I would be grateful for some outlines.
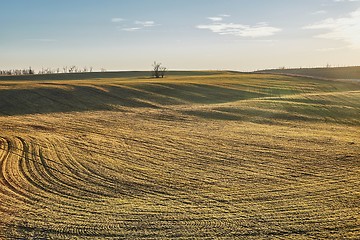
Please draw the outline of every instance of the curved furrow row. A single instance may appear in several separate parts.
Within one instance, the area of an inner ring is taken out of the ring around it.
[[[16,199],[20,199],[26,203],[30,203],[33,201],[37,201],[39,200],[36,192],[32,193],[29,189],[29,185],[25,184],[27,183],[26,176],[23,175],[21,171],[19,171],[19,167],[22,165],[25,154],[25,150],[23,147],[22,142],[15,138],[9,139],[8,137],[7,141],[8,145],[8,150],[7,148],[8,153],[1,163],[1,178],[4,185],[10,190],[12,194],[14,194]]]
[[[199,120],[196,126],[186,124],[179,126],[172,122],[161,121],[162,128],[151,124],[151,118],[129,124],[122,124],[123,120],[110,120],[129,117],[129,122],[135,115],[128,116],[118,113],[117,117],[101,122],[91,122],[97,117],[90,115],[74,122],[70,131],[63,135],[38,133],[30,137],[26,135],[4,137],[0,142],[1,175],[0,180],[0,194],[6,198],[6,204],[0,204],[0,212],[19,211],[13,216],[0,221],[0,229],[12,229],[8,235],[13,237],[36,236],[50,239],[93,238],[139,237],[186,238],[239,238],[272,236],[283,239],[302,236],[323,237],[355,236],[358,229],[356,210],[359,199],[357,145],[346,143],[355,133],[341,140],[338,134],[332,134],[339,140],[323,141],[322,135],[304,140],[301,133],[287,133],[285,127],[277,127],[278,133],[255,126],[250,130],[242,129],[243,125],[236,123],[215,123],[210,128],[205,120]],[[346,161],[338,158],[345,153],[338,153],[339,149],[331,148],[340,144],[346,151]],[[81,121],[92,130],[86,135],[77,129],[82,128]],[[117,126],[111,129],[105,127],[108,121],[115,121]],[[22,204],[14,208],[11,199]],[[226,135],[218,136],[222,131],[227,131]],[[283,140],[286,135],[289,142]]]
[[[25,150],[24,153],[24,157],[20,159],[19,166],[19,170],[25,178],[28,185],[31,185],[42,192],[41,196],[45,198],[49,198],[50,202],[54,199],[58,200],[63,199],[63,201],[68,201],[69,199],[80,200],[84,201],[88,200],[95,201],[90,195],[89,197],[90,191],[84,190],[79,194],[81,191],[76,184],[69,182],[64,182],[61,180],[55,178],[47,167],[41,159],[41,155],[35,154],[32,146],[27,144],[25,140],[21,139]],[[30,151],[33,151],[32,155]],[[76,179],[79,181],[82,179]]]
[[[30,160],[29,153],[29,147],[23,139],[14,138],[11,142],[13,146],[18,146],[13,148],[12,153],[12,157],[7,158],[5,163],[3,163],[3,178],[6,179],[6,186],[15,193],[14,200],[23,202],[19,204],[24,204],[23,211],[28,208],[33,209],[31,208],[47,209],[49,205],[53,206],[60,203],[58,198],[59,194],[53,186],[45,184],[44,177],[39,170],[39,163],[35,160]],[[14,149],[18,149],[18,153],[14,153]],[[68,195],[64,198],[68,201]]]
[[[96,201],[99,195],[109,196],[105,193],[100,193],[91,189],[92,182],[86,180],[89,180],[85,178],[84,179],[83,174],[80,174],[81,169],[78,169],[71,165],[66,161],[62,161],[64,160],[58,157],[58,162],[55,166],[51,167],[47,160],[44,156],[43,151],[40,151],[39,154],[41,162],[41,166],[44,172],[47,176],[49,184],[55,184],[57,185],[52,187],[56,189],[61,189],[63,195],[74,199],[88,201]],[[59,169],[65,170],[69,170],[69,172],[63,171],[59,171]],[[63,166],[66,169],[62,169]],[[87,184],[87,187],[83,186]]]
[[[71,178],[78,181],[72,184],[68,182],[54,178],[53,171],[48,169],[44,159],[41,160],[36,157],[42,156],[42,152],[38,154],[23,138],[14,138],[14,139],[3,141],[4,151],[2,151],[1,166],[2,166],[1,183],[7,187],[14,195],[14,199],[21,200],[26,207],[22,206],[22,211],[28,208],[37,208],[44,209],[37,212],[38,218],[45,211],[50,213],[54,211],[59,212],[56,214],[65,214],[69,216],[76,214],[80,217],[80,221],[85,223],[93,214],[83,211],[87,208],[83,205],[87,200],[94,204],[99,196],[103,196],[100,191],[93,192],[97,197],[93,195],[90,199],[86,197],[92,190],[87,191],[76,186],[85,179],[75,178]],[[37,229],[31,225],[22,228],[18,231],[40,232],[38,231],[53,232],[59,234],[69,234],[83,236],[81,235],[97,236],[93,233],[99,230],[89,228],[86,224],[71,228],[74,230],[66,232],[60,229],[46,230]],[[71,221],[63,225],[69,226],[73,224]],[[10,146],[9,149],[5,149],[7,144]],[[28,216],[33,211],[27,211]],[[101,214],[100,212],[96,212],[95,215]],[[80,211],[84,212],[79,215]],[[9,154],[4,154],[5,151]],[[17,146],[12,148],[11,146]]]
[[[92,187],[94,188],[93,192],[94,191],[107,197],[120,197],[127,194],[126,191],[121,191],[121,187],[128,184],[126,180],[122,179],[124,180],[111,176],[115,174],[113,169],[111,172],[107,171],[108,172],[102,174],[99,170],[87,167],[86,166],[86,161],[82,162],[75,159],[66,145],[57,142],[57,145],[53,147],[56,153],[57,153],[59,158],[71,173],[78,178],[83,180],[80,182],[78,182],[78,186],[84,185],[82,186],[92,192]],[[97,165],[101,165],[100,161]],[[90,161],[91,159],[86,160]]]
[[[273,171],[274,165],[269,169],[269,166],[267,166],[263,167],[264,174],[266,171],[268,174],[272,172],[273,172],[273,177],[276,177],[279,173],[278,171]],[[135,159],[139,159],[139,160],[144,158],[148,159],[152,157],[148,155],[141,155],[143,154],[138,155],[140,153],[137,153],[136,152],[137,156]],[[241,171],[243,174],[245,170],[250,168],[250,164],[243,166],[243,169],[238,169],[240,173]],[[193,155],[197,157],[197,159],[204,159],[201,155],[197,154]],[[284,169],[284,165],[282,162],[282,164],[277,167],[277,168],[282,169]],[[199,164],[199,170],[200,168],[204,169],[204,165],[203,164]],[[194,172],[194,168],[192,167],[193,168],[189,168],[189,172],[192,171]],[[188,162],[192,162],[193,161],[192,158],[186,158],[190,161]],[[287,172],[287,170],[281,172],[280,171],[280,175]],[[256,168],[256,170],[255,169],[255,167],[253,171],[258,171],[260,169]],[[224,172],[220,172],[219,175],[220,175],[224,174],[225,170]],[[213,162],[214,159],[210,159],[209,162]],[[207,169],[208,174],[210,171],[212,171]],[[149,160],[147,160],[146,163],[149,163]],[[326,184],[329,184],[327,181]],[[172,148],[172,152],[174,151]],[[271,178],[271,175],[267,175],[270,176]],[[274,163],[274,162],[275,161],[271,162]],[[156,151],[156,146],[155,149]],[[137,174],[140,175],[142,174]]]

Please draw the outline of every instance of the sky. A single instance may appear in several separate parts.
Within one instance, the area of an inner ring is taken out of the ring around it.
[[[249,71],[263,69],[284,67],[289,68],[304,67],[360,65],[360,0],[172,0],[22,0],[0,0],[0,69],[28,68],[30,66],[35,69],[52,68],[74,65],[79,67],[90,66],[97,70],[101,69],[112,70],[150,70],[154,61],[160,62],[170,70],[230,70]]]

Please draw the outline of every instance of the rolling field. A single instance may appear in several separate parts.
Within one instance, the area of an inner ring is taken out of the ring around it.
[[[317,80],[309,78],[261,74],[243,74],[227,72],[177,72],[163,79],[150,79],[140,72],[105,75],[91,74],[76,77],[61,75],[43,77],[0,77],[0,239],[275,239],[360,239],[360,83],[353,82]]]
[[[360,81],[360,66],[354,66],[352,67],[339,67],[317,68],[308,68],[286,69],[278,69],[266,70],[258,71],[259,73],[278,74],[288,74],[293,75],[306,76],[318,78],[331,79],[336,79],[351,80]]]

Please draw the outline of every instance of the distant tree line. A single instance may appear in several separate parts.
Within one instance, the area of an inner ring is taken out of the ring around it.
[[[350,67],[358,67],[355,65],[332,65],[328,63],[324,66],[320,66],[322,65],[316,66],[309,66],[301,67],[303,66],[297,67],[288,67],[282,66],[277,68],[276,70],[286,70],[301,69],[308,69],[325,68],[333,68]],[[274,70],[276,69],[264,69],[267,70]]]
[[[42,74],[50,74],[69,73],[80,73],[91,72],[93,71],[93,67],[84,67],[80,68],[74,65],[72,66],[65,66],[61,68],[57,68],[53,69],[49,68],[43,68],[37,72],[36,72],[30,67],[27,69],[18,69],[4,70],[0,70],[0,75],[23,75]]]
[[[31,67],[28,69],[20,69],[4,70],[0,70],[0,75],[29,75],[34,74],[34,70],[31,69]]]

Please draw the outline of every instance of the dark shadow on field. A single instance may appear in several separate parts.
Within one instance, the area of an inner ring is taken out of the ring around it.
[[[153,96],[161,96],[166,99],[174,99],[178,101],[178,103],[191,103],[206,104],[221,103],[230,102],[247,99],[262,97],[267,95],[258,92],[254,92],[220,86],[201,84],[190,83],[186,84],[164,83],[153,83],[151,84],[142,84],[134,87],[137,89],[148,92],[152,93],[149,99],[152,99]],[[157,102],[157,103],[166,105],[168,103],[165,101],[161,102]]]
[[[87,80],[91,79],[112,78],[151,78],[151,72],[147,71],[122,71],[120,72],[103,72],[81,73],[70,73],[50,74],[34,75],[4,76],[0,76],[0,81],[28,81],[61,80]],[[219,72],[213,71],[171,71],[167,73],[167,76],[206,76],[210,75],[219,74]]]
[[[299,89],[283,89],[282,85],[266,88],[262,92],[257,87],[245,87],[242,83],[227,85],[218,84],[211,81],[202,83],[192,82],[178,82],[154,81],[119,83],[115,81],[108,84],[89,84],[85,83],[63,84],[55,82],[48,85],[42,84],[28,84],[0,85],[0,111],[0,116],[70,112],[75,112],[119,109],[119,107],[140,108],[165,108],[176,105],[183,105],[186,109],[178,111],[183,114],[208,119],[242,121],[309,121],[314,121],[359,124],[360,114],[360,102],[358,101],[360,92],[353,88],[353,84],[337,83],[333,86],[323,85],[329,87],[328,91],[338,90],[339,93],[330,94],[324,93],[294,96],[299,93]],[[212,105],[214,104],[231,103],[231,107]]]
[[[8,88],[0,89],[0,115],[14,115],[81,111],[102,110],[110,110],[117,106],[140,108],[158,108],[162,106],[185,104],[193,103],[202,104],[222,103],[254,98],[262,97],[267,95],[261,93],[242,90],[235,87],[231,87],[208,84],[153,82],[155,83],[98,85],[79,85],[65,84],[67,85],[55,84],[46,86],[42,85],[33,85],[27,84],[28,88]],[[179,72],[179,74],[184,74],[184,72]]]
[[[70,90],[55,88],[48,88],[5,90],[0,90],[0,115],[20,115],[27,114],[48,113],[65,112],[99,110],[110,110],[112,104],[130,107],[157,107],[149,103],[143,102],[133,97],[129,94],[116,95],[111,92],[106,92],[95,88],[89,87],[78,86]],[[122,92],[127,93],[124,89]]]
[[[112,110],[118,107],[141,108],[160,108],[173,105],[202,104],[212,104],[232,102],[244,100],[258,99],[254,102],[234,103],[234,107],[218,107],[209,105],[207,109],[197,108],[186,110],[180,110],[180,113],[205,119],[237,121],[247,121],[258,122],[269,121],[273,122],[282,121],[330,122],[352,124],[359,124],[360,114],[360,105],[357,94],[349,94],[347,98],[311,99],[268,98],[258,101],[266,95],[256,92],[246,91],[239,89],[213,85],[189,83],[185,84],[167,83],[149,83],[122,85],[88,86],[64,85],[65,88],[53,87],[42,87],[26,89],[0,89],[0,116],[68,112],[74,112],[104,110]]]
[[[263,94],[217,86],[202,84],[179,84],[155,83],[153,84],[129,85],[109,85],[97,87],[98,86],[87,86],[65,85],[66,88],[52,87],[43,87],[24,89],[0,89],[0,115],[15,115],[66,112],[100,110],[111,110],[115,106],[120,106],[138,108],[158,108],[162,106],[193,103],[202,104],[221,103],[265,96]]]
[[[322,99],[317,96],[307,96],[312,98],[306,99],[274,97],[268,98],[259,98],[254,101],[239,102],[231,104],[231,106],[219,106],[215,105],[204,108],[196,108],[182,111],[183,114],[194,116],[207,119],[222,120],[247,121],[256,122],[270,122],[274,123],[283,122],[295,122],[299,121],[306,122],[328,122],[341,124],[356,125],[360,125],[360,110],[359,93],[350,93],[339,97],[330,96],[326,99]]]

